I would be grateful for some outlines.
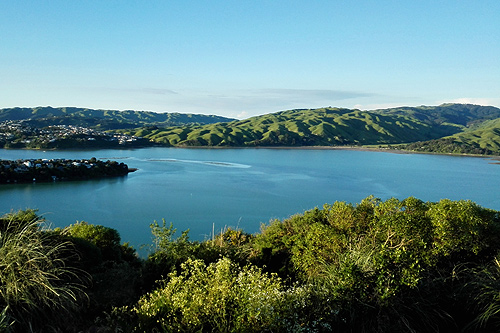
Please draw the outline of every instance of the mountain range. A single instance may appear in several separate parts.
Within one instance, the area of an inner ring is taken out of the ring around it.
[[[160,126],[175,126],[189,124],[208,124],[220,122],[230,121],[235,119],[212,115],[173,113],[161,113],[146,111],[136,111],[128,110],[124,111],[112,110],[98,110],[85,108],[69,107],[61,107],[55,108],[50,107],[20,108],[20,107],[0,109],[0,121],[11,120],[24,120],[26,124],[36,127],[45,127],[55,125],[69,125],[87,127],[99,130],[106,130],[132,128],[153,124]]]
[[[27,125],[38,128],[42,128],[54,125],[69,125],[87,127],[92,129],[142,137],[157,145],[185,147],[192,146],[227,147],[290,146],[373,146],[420,151],[446,153],[464,153],[494,155],[500,155],[500,109],[492,106],[483,106],[468,104],[443,104],[438,106],[401,107],[367,111],[341,108],[298,109],[272,113],[240,120],[210,115],[135,111],[98,110],[79,108],[55,108],[49,107],[0,109],[0,121],[21,121]]]

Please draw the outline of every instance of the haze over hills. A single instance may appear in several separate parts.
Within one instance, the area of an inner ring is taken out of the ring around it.
[[[53,108],[49,107],[0,109],[0,121],[21,121],[25,125],[40,128],[56,125],[68,125],[88,127],[97,130],[144,138],[152,144],[181,147],[194,146],[218,146],[237,147],[278,146],[346,146],[377,145],[410,150],[449,153],[500,154],[500,108],[467,104],[443,104],[438,106],[403,107],[368,111],[339,108],[299,109],[284,111],[238,120],[223,117],[174,113],[160,113],[141,111],[126,111],[96,110],[80,108]]]

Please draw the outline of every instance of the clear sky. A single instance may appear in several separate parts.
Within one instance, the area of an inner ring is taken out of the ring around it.
[[[452,0],[347,1],[339,0],[317,1],[206,0],[202,1],[52,0],[0,1],[0,107],[70,106],[105,109],[214,114],[240,118],[295,108],[313,108],[326,106],[368,109],[397,106],[437,105],[446,102],[461,102],[500,106],[500,0]]]

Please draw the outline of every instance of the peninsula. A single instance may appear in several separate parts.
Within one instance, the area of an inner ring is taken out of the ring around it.
[[[5,184],[35,182],[48,182],[74,180],[81,180],[124,176],[131,172],[135,171],[135,169],[129,169],[126,164],[113,161],[101,161],[93,157],[87,160],[53,159],[41,159],[0,160],[0,184]]]

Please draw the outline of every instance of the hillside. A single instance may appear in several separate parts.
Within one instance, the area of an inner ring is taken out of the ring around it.
[[[66,107],[57,108],[49,107],[37,107],[35,108],[8,108],[0,109],[0,121],[11,120],[24,120],[27,125],[40,128],[55,125],[66,125],[79,126],[102,130],[132,128],[151,125],[158,126],[174,126],[190,124],[208,124],[220,122],[230,121],[234,119],[211,115],[172,113],[160,113],[145,111],[137,111],[97,110],[84,108]]]
[[[478,125],[471,126],[471,128],[467,128],[462,132],[444,138],[423,142],[417,142],[406,145],[399,146],[399,148],[413,151],[464,154],[500,155],[500,118],[485,121]]]
[[[461,133],[469,133],[466,137],[477,135],[481,138],[489,133],[482,141],[487,142],[499,140],[498,132],[480,125],[500,117],[500,109],[473,105],[453,104],[444,104],[436,107],[408,107],[392,109],[365,111],[335,108],[304,109],[285,111],[254,117],[244,120],[206,125],[160,128],[142,128],[123,132],[128,134],[147,138],[161,144],[173,146],[327,146],[352,145],[377,145],[398,144],[436,140]],[[493,151],[498,152],[499,148],[490,145]],[[471,144],[474,140],[470,139],[463,144]],[[466,132],[475,127],[477,132]]]
[[[500,109],[490,106],[484,106],[468,104],[448,104],[450,103],[437,106],[404,107],[375,110],[372,112],[393,115],[403,115],[412,117],[428,124],[453,124],[466,127],[469,127],[487,120],[490,120],[500,118]]]
[[[67,148],[80,142],[100,144],[96,138],[112,134],[124,136],[126,142],[133,140],[136,146],[147,146],[153,144],[182,147],[196,146],[225,147],[289,146],[293,147],[310,146],[359,146],[364,145],[389,146],[400,149],[429,152],[500,155],[500,109],[495,107],[464,104],[443,104],[438,106],[404,107],[366,111],[338,108],[300,109],[284,111],[238,120],[216,116],[136,111],[95,110],[80,108],[55,108],[49,107],[0,109],[0,123],[4,123],[7,132],[0,134],[4,141],[3,147],[52,148]],[[55,126],[77,126],[102,132],[99,136],[76,138],[78,140],[58,139],[54,145],[55,133],[49,133],[41,144],[36,129],[43,129],[43,133],[54,131]],[[20,125],[23,129],[22,133],[17,130]]]

